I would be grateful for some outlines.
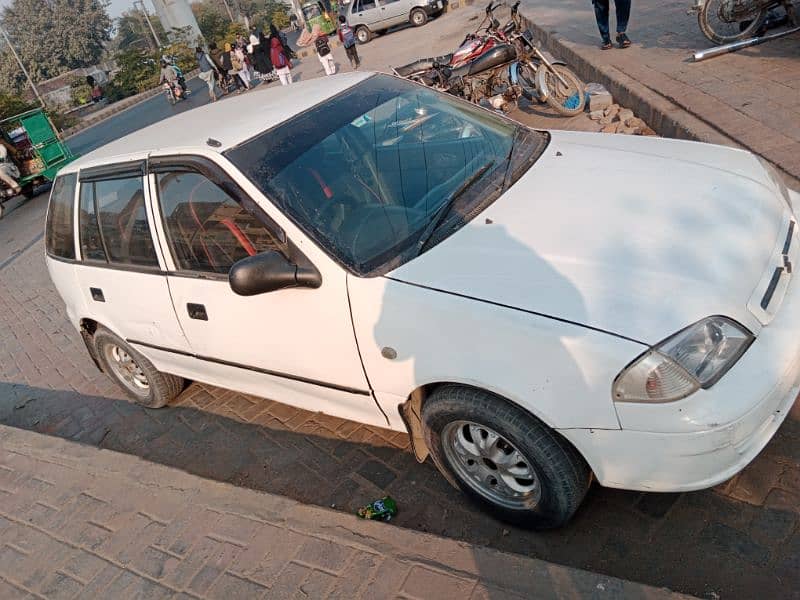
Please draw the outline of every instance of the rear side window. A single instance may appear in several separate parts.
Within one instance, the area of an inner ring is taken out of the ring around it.
[[[67,259],[75,259],[73,217],[73,204],[77,180],[77,174],[73,173],[57,177],[53,185],[51,193],[46,226],[46,245],[47,253],[52,256]]]
[[[81,186],[80,211],[80,231],[82,253],[85,259],[103,261],[115,264],[150,267],[158,267],[158,261],[146,213],[142,177],[136,177],[84,182]]]

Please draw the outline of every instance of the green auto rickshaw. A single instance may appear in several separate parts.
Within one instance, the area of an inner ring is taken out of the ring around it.
[[[36,186],[53,181],[56,174],[62,167],[75,159],[70,150],[57,134],[55,126],[40,107],[0,121],[0,133],[7,146],[16,150],[14,160],[20,175],[18,182],[24,196],[29,199],[34,196]],[[0,219],[3,213],[3,203],[8,197],[8,193],[2,193],[0,197]],[[0,186],[5,187],[1,182]]]
[[[331,1],[325,0],[314,0],[304,3],[301,7],[307,30],[311,32],[314,25],[318,24],[321,32],[327,35],[334,33],[337,29],[337,20],[339,7],[339,3],[335,0]]]

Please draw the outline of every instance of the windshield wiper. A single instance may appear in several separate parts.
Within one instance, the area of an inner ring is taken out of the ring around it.
[[[493,159],[482,166],[449,195],[434,214],[434,217],[422,233],[417,244],[415,256],[421,254],[437,229],[444,221],[457,199],[461,196],[491,168],[496,163]]]

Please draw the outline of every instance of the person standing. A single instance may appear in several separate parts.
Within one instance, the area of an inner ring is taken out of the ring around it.
[[[196,57],[199,68],[199,77],[207,84],[211,101],[214,102],[218,99],[215,91],[216,69],[211,58],[206,53],[199,45],[196,49]]]
[[[315,41],[315,47],[320,61],[325,71],[326,75],[333,75],[336,71],[333,54],[329,45],[327,35],[318,31],[318,35]],[[314,25],[315,28],[319,29],[319,25]]]
[[[292,59],[297,58],[296,54],[290,47],[287,39],[285,35],[272,23],[270,25],[270,40],[278,39],[282,47],[287,58]]]
[[[278,75],[282,85],[286,86],[292,83],[291,64],[278,38],[271,38],[271,61]]]
[[[339,23],[338,34],[339,39],[342,43],[352,68],[356,71],[360,65],[360,60],[356,46],[356,41],[353,29],[347,24],[346,19],[344,15],[339,15],[338,19]]]
[[[237,70],[237,75],[239,76],[247,90],[251,89],[250,80],[251,80],[249,67],[244,48],[238,44],[231,52],[233,68]]]
[[[225,43],[224,47],[224,51],[221,55],[221,61],[226,74],[230,77],[236,87],[237,94],[241,92],[241,88],[244,87],[243,82],[239,76],[234,64],[235,55],[229,43]]]
[[[614,0],[616,15],[616,41],[620,49],[631,47],[631,42],[626,33],[630,16],[631,4],[631,0]],[[612,48],[612,43],[610,35],[609,18],[610,8],[610,0],[592,0],[598,27],[602,40],[601,49],[607,50]]]
[[[262,79],[272,70],[271,66],[266,58],[266,48],[261,44],[262,36],[255,26],[251,26],[248,49],[255,72],[259,74]]]

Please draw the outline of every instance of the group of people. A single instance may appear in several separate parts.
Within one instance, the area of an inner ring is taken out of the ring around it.
[[[337,35],[344,48],[352,68],[355,70],[360,66],[360,59],[357,52],[356,41],[353,29],[348,25],[344,16],[340,15],[338,18],[338,26]],[[314,25],[312,32],[315,48],[319,59],[327,76],[334,74],[336,69],[332,53],[327,36],[321,32],[319,25]]]
[[[208,51],[198,46],[195,50],[200,73],[199,77],[206,82],[212,102],[217,100],[217,86],[224,94],[233,91],[237,93],[251,88],[255,78],[270,79],[275,72],[283,86],[292,83],[291,68],[291,59],[297,57],[288,44],[285,36],[274,25],[270,25],[270,30],[268,35],[252,26],[248,38],[240,34],[232,43],[225,43],[221,50],[215,43],[209,44]]]

